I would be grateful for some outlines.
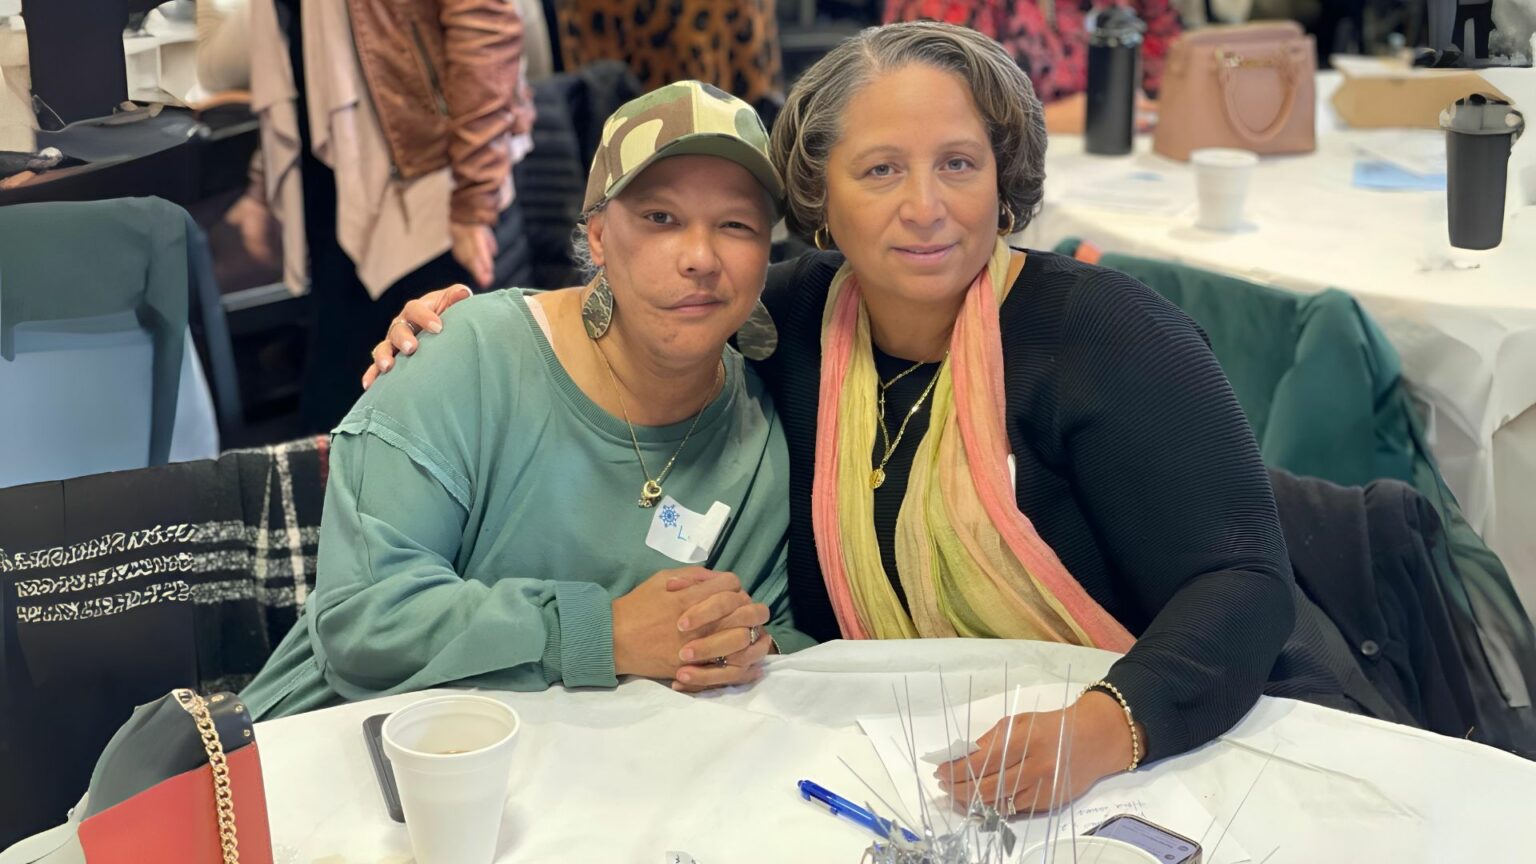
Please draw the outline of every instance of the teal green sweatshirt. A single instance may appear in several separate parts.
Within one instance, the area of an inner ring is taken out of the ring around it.
[[[644,478],[626,424],[589,400],[563,369],[520,291],[503,291],[466,300],[447,313],[446,328],[372,387],[334,431],[314,590],[294,627],[242,696],[258,720],[337,703],[455,683],[498,689],[537,690],[551,685],[615,687],[610,604],[658,571],[686,565],[647,541],[678,529],[665,509],[636,506]],[[736,573],[748,593],[772,609],[770,631],[785,652],[812,644],[792,624],[786,590],[787,450],[771,400],[737,353],[727,347],[723,393],[708,405],[664,485],[666,494],[687,510],[704,515],[718,501],[730,508],[714,569]],[[684,438],[691,420],[676,425],[635,429],[650,470],[660,470]]]

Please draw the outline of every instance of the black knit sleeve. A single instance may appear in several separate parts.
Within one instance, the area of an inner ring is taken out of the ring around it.
[[[1230,729],[1256,701],[1293,624],[1292,577],[1273,496],[1254,436],[1225,376],[1196,325],[1164,299],[1125,275],[1095,268],[1080,276],[1062,323],[1057,431],[1076,491],[1101,548],[1116,574],[1117,588],[1149,623],[1128,655],[1115,664],[1107,679],[1120,690],[1146,731],[1145,758],[1151,760],[1186,752]]]
[[[768,269],[762,300],[776,320],[782,318],[798,287],[799,276],[810,260],[810,255],[803,255],[770,265]]]

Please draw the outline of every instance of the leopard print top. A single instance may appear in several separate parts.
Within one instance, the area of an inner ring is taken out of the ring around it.
[[[615,59],[627,62],[647,91],[675,81],[693,79],[714,85],[752,104],[782,93],[780,45],[772,0],[596,0],[557,0],[555,7],[563,62],[569,72],[599,59]]]

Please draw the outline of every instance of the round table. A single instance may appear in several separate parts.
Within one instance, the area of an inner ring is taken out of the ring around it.
[[[1049,250],[1067,236],[1089,240],[1105,251],[1179,262],[1309,294],[1330,287],[1351,292],[1382,327],[1402,357],[1405,380],[1425,411],[1432,450],[1467,519],[1506,564],[1528,611],[1536,607],[1536,495],[1536,356],[1536,203],[1522,201],[1536,166],[1536,134],[1520,141],[1512,165],[1509,206],[1502,245],[1486,253],[1452,250],[1447,237],[1445,192],[1379,191],[1352,185],[1357,147],[1381,133],[1340,129],[1328,103],[1339,78],[1329,72],[1319,76],[1318,148],[1309,155],[1264,158],[1252,178],[1245,230],[1228,234],[1195,229],[1193,169],[1151,153],[1149,138],[1140,138],[1132,156],[1108,158],[1085,154],[1081,136],[1052,136],[1046,156],[1046,200],[1041,214],[1021,236],[1028,247]],[[1497,86],[1536,103],[1536,75],[1527,70],[1505,70]],[[1168,191],[1145,197],[1139,210],[1116,198],[1116,188],[1139,178],[1138,191],[1160,186]]]
[[[808,777],[857,801],[872,800],[839,758],[888,799],[895,799],[892,782],[855,719],[893,711],[892,686],[911,691],[916,711],[937,706],[941,672],[954,702],[967,686],[977,698],[1002,692],[1005,667],[1011,684],[1087,682],[1105,673],[1115,654],[1053,644],[983,640],[928,640],[899,642],[835,642],[771,660],[765,678],[753,687],[690,698],[648,680],[628,680],[615,690],[491,694],[516,708],[523,720],[497,860],[503,862],[660,862],[670,849],[688,852],[701,864],[857,862],[873,836],[800,799],[794,783]],[[1143,768],[1128,779],[1149,784],[1175,776],[1218,821],[1205,846],[1231,821],[1230,840],[1268,863],[1506,861],[1519,859],[1523,824],[1536,806],[1536,764],[1480,745],[1287,700],[1263,698],[1233,730],[1202,749]],[[431,695],[419,692],[257,724],[276,859],[280,864],[405,862],[410,856],[406,830],[386,816],[361,731],[363,720]]]

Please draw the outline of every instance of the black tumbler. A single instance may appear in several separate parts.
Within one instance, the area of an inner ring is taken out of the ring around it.
[[[1085,148],[1088,153],[1102,155],[1124,155],[1131,152],[1135,125],[1135,108],[1140,76],[1140,53],[1144,23],[1127,7],[1113,6],[1096,12],[1088,18],[1089,34],[1086,103]]]
[[[1453,104],[1441,113],[1440,122],[1446,133],[1448,222],[1450,243],[1454,247],[1472,250],[1493,249],[1501,243],[1504,219],[1509,155],[1524,126],[1523,116],[1506,102],[1481,94],[1473,94]]]

